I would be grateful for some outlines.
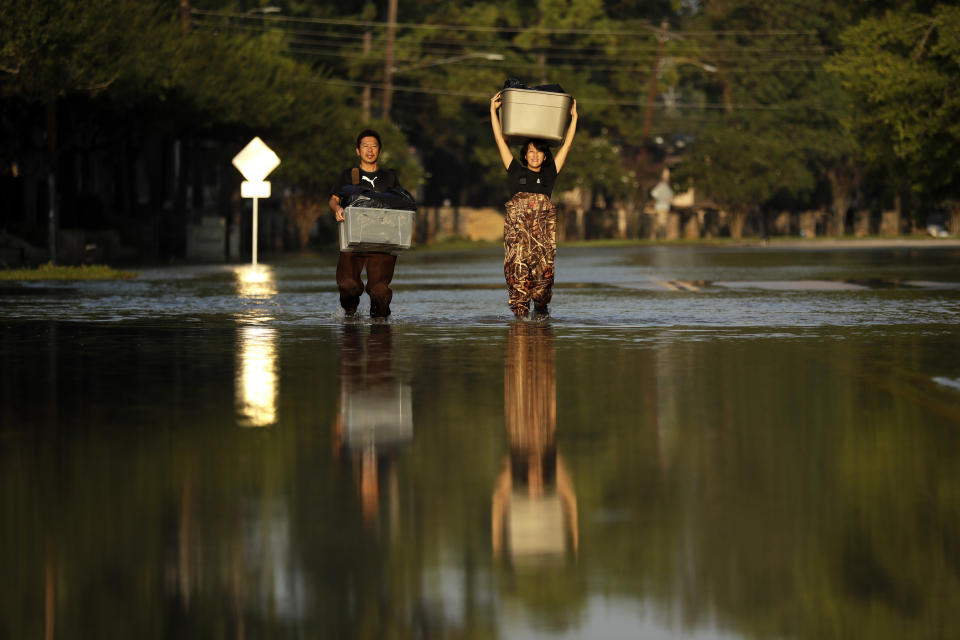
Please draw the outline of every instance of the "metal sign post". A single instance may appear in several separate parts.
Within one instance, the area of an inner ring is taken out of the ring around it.
[[[232,163],[246,179],[241,185],[241,196],[245,198],[252,198],[252,264],[257,265],[258,225],[258,198],[269,198],[271,194],[271,184],[263,179],[280,164],[280,159],[259,137],[255,137],[243,150],[234,157]]]

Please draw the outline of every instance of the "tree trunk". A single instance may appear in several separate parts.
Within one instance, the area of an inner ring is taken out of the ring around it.
[[[894,206],[893,210],[883,211],[881,215],[881,221],[879,233],[882,235],[892,236],[900,234],[902,215],[902,203],[901,198],[898,194],[894,199]]]
[[[183,34],[187,35],[191,33],[191,8],[189,0],[180,0],[180,11],[181,29]]]
[[[55,265],[57,261],[57,245],[58,221],[59,215],[57,198],[56,177],[57,159],[56,155],[57,145],[56,96],[51,96],[48,100],[46,106],[47,126],[46,135],[48,162],[47,186],[48,190],[48,247],[50,255],[50,262]]]
[[[38,227],[38,185],[44,174],[43,158],[41,154],[31,150],[24,154],[21,167],[23,207],[23,221],[20,230],[20,235],[33,244],[39,244],[36,239],[40,234]]]
[[[218,214],[224,221],[224,256],[227,261],[234,257],[231,250],[231,233],[234,227],[234,223],[232,213],[232,192],[235,184],[226,176],[224,171],[221,168],[218,172],[218,191],[216,199],[218,207]]]
[[[135,173],[133,169],[132,156],[129,139],[123,139],[119,145],[119,160],[113,164],[113,171],[117,197],[115,204],[125,218],[132,219],[135,207],[136,197]]]
[[[575,210],[576,236],[576,240],[584,240],[586,237],[585,212],[591,210],[594,198],[593,190],[584,188],[581,192],[581,198],[579,203]]]
[[[818,216],[816,211],[805,211],[798,214],[798,226],[800,236],[806,238],[815,238],[817,234],[817,220]]]
[[[845,165],[841,165],[832,168],[826,172],[831,188],[833,207],[832,216],[829,226],[829,234],[842,236],[845,231],[845,217],[848,210],[859,178],[855,168]]]
[[[871,234],[872,214],[870,210],[858,210],[854,212],[853,232],[855,237],[866,237]]]
[[[240,258],[242,252],[241,247],[241,234],[243,227],[243,199],[241,195],[239,176],[235,176],[233,181],[233,185],[229,201],[229,217],[227,226],[228,258]]]
[[[316,220],[322,213],[325,204],[322,197],[311,196],[299,194],[297,195],[289,195],[284,198],[282,204],[282,209],[289,231],[288,236],[294,249],[303,250],[307,245],[310,232]]]
[[[951,201],[949,204],[949,211],[947,223],[948,229],[952,235],[960,235],[960,201]]]
[[[187,209],[188,205],[187,194],[191,168],[191,155],[192,143],[189,138],[179,138],[177,152],[177,161],[174,177],[174,183],[173,206],[168,219],[166,230],[168,234],[167,257],[185,257],[186,239]]]
[[[743,231],[748,214],[748,212],[744,210],[732,210],[729,215],[729,227],[731,238],[736,239],[741,239],[743,235]]]

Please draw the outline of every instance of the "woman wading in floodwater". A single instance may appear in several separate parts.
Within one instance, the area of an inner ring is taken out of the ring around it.
[[[503,100],[499,91],[490,101],[491,124],[495,140],[509,178],[512,197],[505,205],[504,245],[505,249],[504,269],[509,295],[509,305],[516,317],[527,317],[532,298],[537,314],[546,314],[554,279],[554,260],[556,252],[556,209],[550,198],[558,174],[564,164],[575,134],[578,119],[575,99],[572,103],[570,112],[571,118],[565,137],[554,159],[546,142],[539,140],[527,140],[521,148],[521,161],[517,162],[505,141],[497,113]]]

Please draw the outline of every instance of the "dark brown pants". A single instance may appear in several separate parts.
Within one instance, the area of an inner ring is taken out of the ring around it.
[[[393,277],[397,256],[384,253],[352,252],[340,252],[336,273],[341,305],[348,314],[356,312],[362,292],[366,291],[370,297],[370,315],[376,317],[385,317],[390,315],[390,303],[393,295],[389,285]],[[360,275],[365,265],[367,273],[367,283],[365,287]]]

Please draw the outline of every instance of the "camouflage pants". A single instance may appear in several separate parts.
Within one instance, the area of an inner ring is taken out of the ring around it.
[[[551,298],[554,279],[554,262],[556,251],[556,210],[549,197],[543,194],[520,192],[505,204],[504,245],[505,251],[504,272],[508,289],[510,307],[517,316],[528,315],[531,298],[537,308],[545,308]]]

